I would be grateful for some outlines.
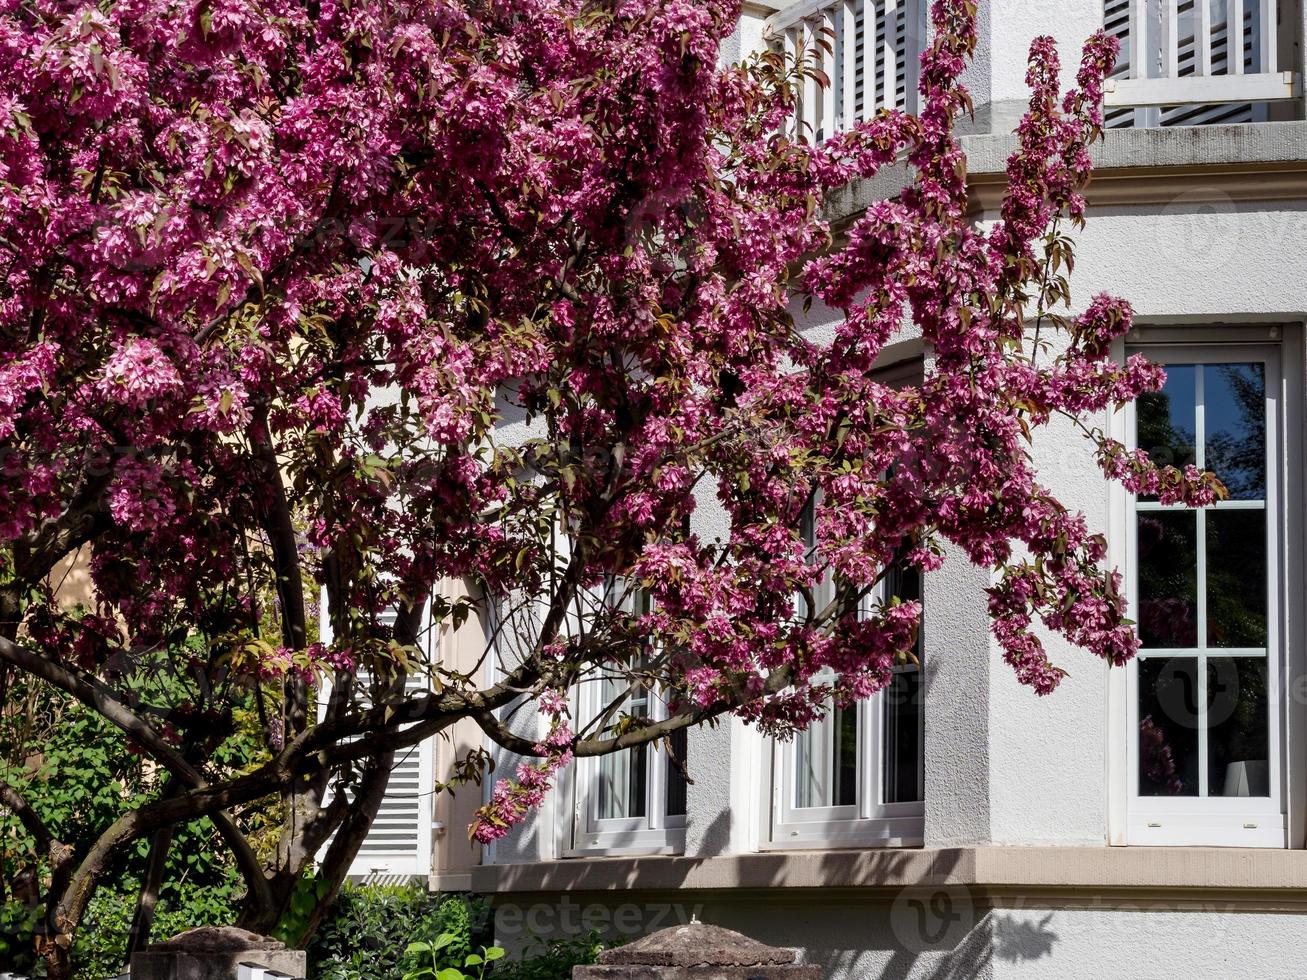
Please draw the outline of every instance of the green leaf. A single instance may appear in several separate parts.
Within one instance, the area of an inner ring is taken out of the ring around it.
[[[411,955],[417,953],[428,952],[432,950],[431,944],[425,942],[417,941],[409,944],[405,951],[406,955]]]

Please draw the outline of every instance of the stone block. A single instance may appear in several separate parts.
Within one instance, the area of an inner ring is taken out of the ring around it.
[[[692,922],[659,931],[626,946],[604,951],[595,965],[574,967],[572,980],[823,980],[819,966],[797,964],[794,950],[773,948],[736,932],[708,924]]]
[[[303,951],[291,950],[279,941],[233,927],[200,927],[182,933],[171,939],[154,944],[131,957],[131,980],[239,980],[241,965],[251,965],[273,970],[292,978],[304,978],[307,973],[306,955]]]

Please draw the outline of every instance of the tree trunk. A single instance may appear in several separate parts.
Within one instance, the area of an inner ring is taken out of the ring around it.
[[[380,808],[395,756],[392,750],[370,762],[350,800],[339,794],[329,805],[303,820],[287,820],[277,851],[277,867],[269,883],[275,901],[263,908],[247,905],[237,924],[256,933],[268,934],[283,923],[297,884],[324,844],[330,840],[326,855],[316,875],[317,881],[327,887],[318,891],[315,908],[305,922],[295,924],[298,934],[287,941],[301,944],[313,935],[339,890],[358,851]]]
[[[152,840],[147,862],[146,874],[139,893],[135,911],[129,934],[127,954],[143,950],[149,945],[157,900],[174,834],[174,826],[168,825],[155,832]]]
[[[332,840],[319,872],[320,880],[327,883],[327,890],[318,894],[318,900],[308,920],[301,925],[300,935],[295,938],[300,946],[317,931],[329,907],[336,897],[361,846],[379,811],[394,763],[395,754],[392,750],[373,760],[363,777],[343,825]]]
[[[44,942],[43,947],[38,951],[42,953],[46,966],[46,975],[49,980],[72,980],[71,958],[69,948],[56,941]]]

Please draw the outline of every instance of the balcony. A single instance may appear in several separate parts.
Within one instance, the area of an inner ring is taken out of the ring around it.
[[[1105,92],[1109,127],[1153,127],[1303,118],[1301,76],[1295,61],[1303,0],[1104,0],[1081,0],[1096,9],[1081,10],[1086,35],[1099,22],[1121,40],[1121,55]],[[773,14],[767,22],[774,42],[793,58],[802,55],[830,81],[828,85],[811,76],[801,86],[794,125],[800,138],[817,141],[845,130],[889,107],[916,111],[919,54],[927,31],[927,0],[801,0]],[[1014,60],[1024,63],[1031,35],[1043,32],[1062,34],[1055,12],[1046,23],[1004,24],[979,40],[990,56],[977,63],[989,66]]]
[[[768,25],[790,59],[802,55],[828,78],[830,83],[822,86],[814,76],[806,78],[799,94],[795,125],[800,138],[817,141],[852,128],[859,121],[873,118],[880,110],[898,108],[915,113],[918,103],[918,73],[921,39],[925,34],[926,2],[917,0],[804,0],[775,14]]]
[[[1299,74],[1289,69],[1300,11],[1297,3],[1268,0],[1106,0],[1105,27],[1121,39],[1121,53],[1106,92],[1109,126],[1189,125],[1222,122],[1251,122],[1288,117],[1301,91]]]

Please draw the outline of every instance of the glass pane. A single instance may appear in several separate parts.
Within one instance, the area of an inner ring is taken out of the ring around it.
[[[1241,796],[1264,797],[1270,794],[1266,684],[1266,661],[1260,657],[1209,657],[1208,662],[1208,791],[1210,796]]]
[[[1267,643],[1267,557],[1265,512],[1260,510],[1211,510],[1206,514],[1207,644],[1213,647],[1265,647]]]
[[[643,746],[600,757],[599,766],[598,811],[600,819],[642,818],[646,816],[648,758],[649,746]],[[649,691],[642,685],[632,685],[631,678],[615,673],[604,677],[602,684],[601,711],[608,711],[613,702],[621,700],[620,708],[612,715],[612,724],[616,725],[623,714],[639,720],[647,719],[650,711]],[[643,668],[643,659],[639,657],[632,668],[636,670]],[[607,734],[616,733],[610,729]]]
[[[803,808],[856,805],[857,741],[857,711],[837,709],[796,736],[793,747],[795,767],[794,807]]]
[[[920,571],[912,566],[900,566],[892,568],[885,578],[885,591],[887,596],[891,598],[897,596],[901,601],[921,600],[921,578]]]
[[[1192,511],[1155,511],[1137,513],[1138,586],[1139,604],[1137,615],[1141,645],[1146,648],[1194,647],[1197,640],[1196,604],[1197,590],[1196,514]]]
[[[1197,796],[1199,792],[1198,764],[1198,661],[1196,657],[1158,658],[1140,658],[1138,662],[1139,707],[1139,796]]]
[[[857,806],[858,712],[856,708],[836,710],[837,724],[836,769],[835,804],[841,806]]]
[[[921,687],[919,670],[913,669],[896,673],[882,695],[884,706],[884,803],[916,802],[921,800],[921,776],[923,756],[921,733]]]
[[[1142,394],[1136,402],[1136,446],[1147,451],[1152,459],[1160,465],[1184,466],[1196,462],[1195,441],[1195,367],[1191,365],[1164,365],[1167,379],[1161,392]]]
[[[598,800],[599,819],[643,818],[646,814],[646,790],[648,747],[644,746],[601,757]]]
[[[1204,370],[1205,441],[1205,466],[1224,482],[1232,499],[1266,499],[1266,429],[1264,365],[1260,363],[1205,365]]]
[[[666,813],[670,816],[684,816],[687,812],[687,781],[685,771],[688,755],[688,729],[679,729],[668,738],[670,753],[667,762],[666,789]]]

